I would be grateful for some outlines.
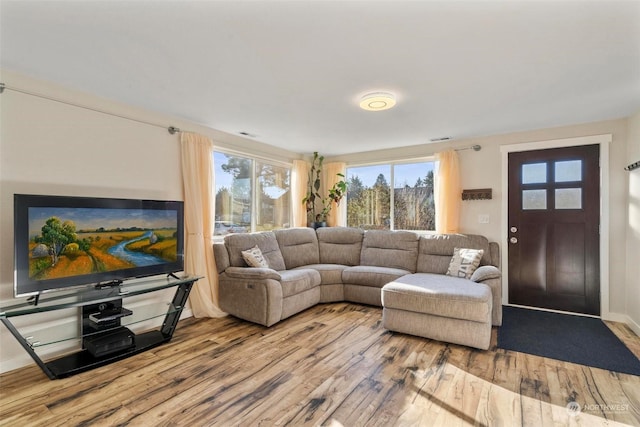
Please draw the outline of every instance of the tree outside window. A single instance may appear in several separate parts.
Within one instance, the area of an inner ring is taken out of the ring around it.
[[[367,229],[424,230],[435,230],[434,179],[434,162],[429,162],[380,165],[356,167],[347,169],[348,186],[347,199],[347,225]],[[393,213],[390,209],[393,204]]]
[[[221,236],[232,233],[242,233],[254,231],[261,231],[290,227],[291,194],[290,189],[290,169],[250,158],[214,151],[215,183],[215,217],[214,236]]]

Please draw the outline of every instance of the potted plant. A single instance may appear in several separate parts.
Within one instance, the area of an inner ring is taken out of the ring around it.
[[[316,216],[316,222],[319,222],[324,225],[320,226],[326,226],[326,221],[329,214],[332,208],[334,203],[338,205],[346,193],[347,184],[344,180],[344,174],[339,173],[336,175],[343,179],[335,183],[329,191],[327,197],[321,199],[322,206],[322,210]]]
[[[314,152],[312,164],[308,174],[308,179],[307,192],[305,196],[302,200],[302,202],[305,206],[307,214],[307,226],[315,228],[315,212],[316,200],[321,200],[321,195],[319,194],[321,182],[321,175],[322,165],[324,160],[324,156],[319,156],[318,152]]]
[[[307,214],[308,226],[315,228],[326,226],[326,221],[334,203],[338,204],[346,193],[347,184],[344,179],[345,175],[340,173],[336,174],[342,179],[335,183],[329,191],[327,196],[323,198],[320,193],[321,179],[321,174],[324,157],[318,154],[318,152],[314,152],[313,160],[309,172],[307,194],[301,201],[305,206]],[[316,213],[316,201],[321,202],[322,208],[319,213]]]

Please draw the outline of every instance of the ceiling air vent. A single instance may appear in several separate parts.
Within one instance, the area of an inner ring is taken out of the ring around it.
[[[446,137],[442,137],[432,138],[429,140],[432,142],[442,142],[447,141],[452,139],[451,137],[445,136]]]

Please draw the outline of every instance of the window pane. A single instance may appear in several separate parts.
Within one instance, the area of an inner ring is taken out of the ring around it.
[[[582,160],[574,160],[572,161],[563,161],[555,163],[555,182],[582,181]]]
[[[522,184],[537,183],[547,183],[547,163],[536,163],[534,164],[526,164],[522,165]]]
[[[286,168],[258,162],[256,162],[256,175],[258,179],[258,206],[256,222],[256,231],[263,231],[290,227],[290,170]]]
[[[394,165],[394,229],[403,230],[435,230],[434,179],[434,162],[422,162],[420,163]]]
[[[568,188],[566,189],[555,189],[555,209],[582,209],[582,197],[581,188]]]
[[[390,165],[377,165],[347,169],[347,225],[353,227],[360,227],[366,229],[390,229],[390,187],[389,183],[390,171]]]
[[[230,233],[249,232],[251,228],[251,196],[252,192],[251,177],[252,160],[247,158],[214,152],[215,182],[215,222],[214,235],[225,235]]]
[[[522,190],[522,209],[526,210],[547,209],[547,194],[546,190]]]

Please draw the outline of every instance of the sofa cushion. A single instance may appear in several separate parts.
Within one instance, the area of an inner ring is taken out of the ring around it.
[[[358,228],[338,227],[323,227],[316,230],[319,248],[319,263],[326,264],[338,264],[350,266],[359,265],[361,253],[364,231]]]
[[[444,274],[447,272],[455,247],[461,248],[482,249],[484,252],[479,265],[491,265],[491,252],[489,247],[489,243],[486,237],[477,235],[447,234],[420,236],[417,263],[416,272],[421,273],[431,273]]]
[[[367,286],[380,288],[386,284],[397,279],[398,278],[411,273],[410,271],[406,270],[386,267],[366,266],[355,266],[345,268],[342,277],[343,283],[348,284]]]
[[[287,269],[293,269],[293,268],[310,264],[319,264],[319,258],[318,240],[315,231],[311,228],[292,228],[286,229],[273,230],[275,235]]]
[[[244,261],[241,252],[257,245],[260,249],[270,268],[277,271],[286,269],[286,267],[275,236],[272,232],[261,232],[259,233],[248,233],[228,234],[224,239],[228,250],[230,265],[236,267],[245,267],[249,265]]]
[[[282,288],[282,294],[284,298],[295,295],[313,288],[319,286],[321,281],[320,275],[316,270],[308,269],[298,269],[296,270],[286,270],[278,271],[281,277],[280,281]]]
[[[478,267],[484,252],[482,249],[455,248],[446,275],[457,277],[461,277],[466,279],[470,279],[472,275]]]
[[[418,251],[418,235],[412,232],[404,231],[370,230],[365,233],[363,243],[360,261],[360,265],[365,266],[370,266],[385,267],[405,270],[412,273],[416,271],[416,266]]]
[[[445,317],[469,320],[486,323],[491,321],[492,297],[490,288],[484,284],[472,282],[465,279],[437,274],[423,273],[417,273],[402,277],[384,286],[382,290],[382,302],[384,307],[398,309],[413,312],[430,314]]]
[[[298,269],[312,269],[318,271],[321,277],[321,285],[336,284],[342,284],[342,275],[343,271],[348,267],[344,265],[334,264],[312,264],[295,268]]]

